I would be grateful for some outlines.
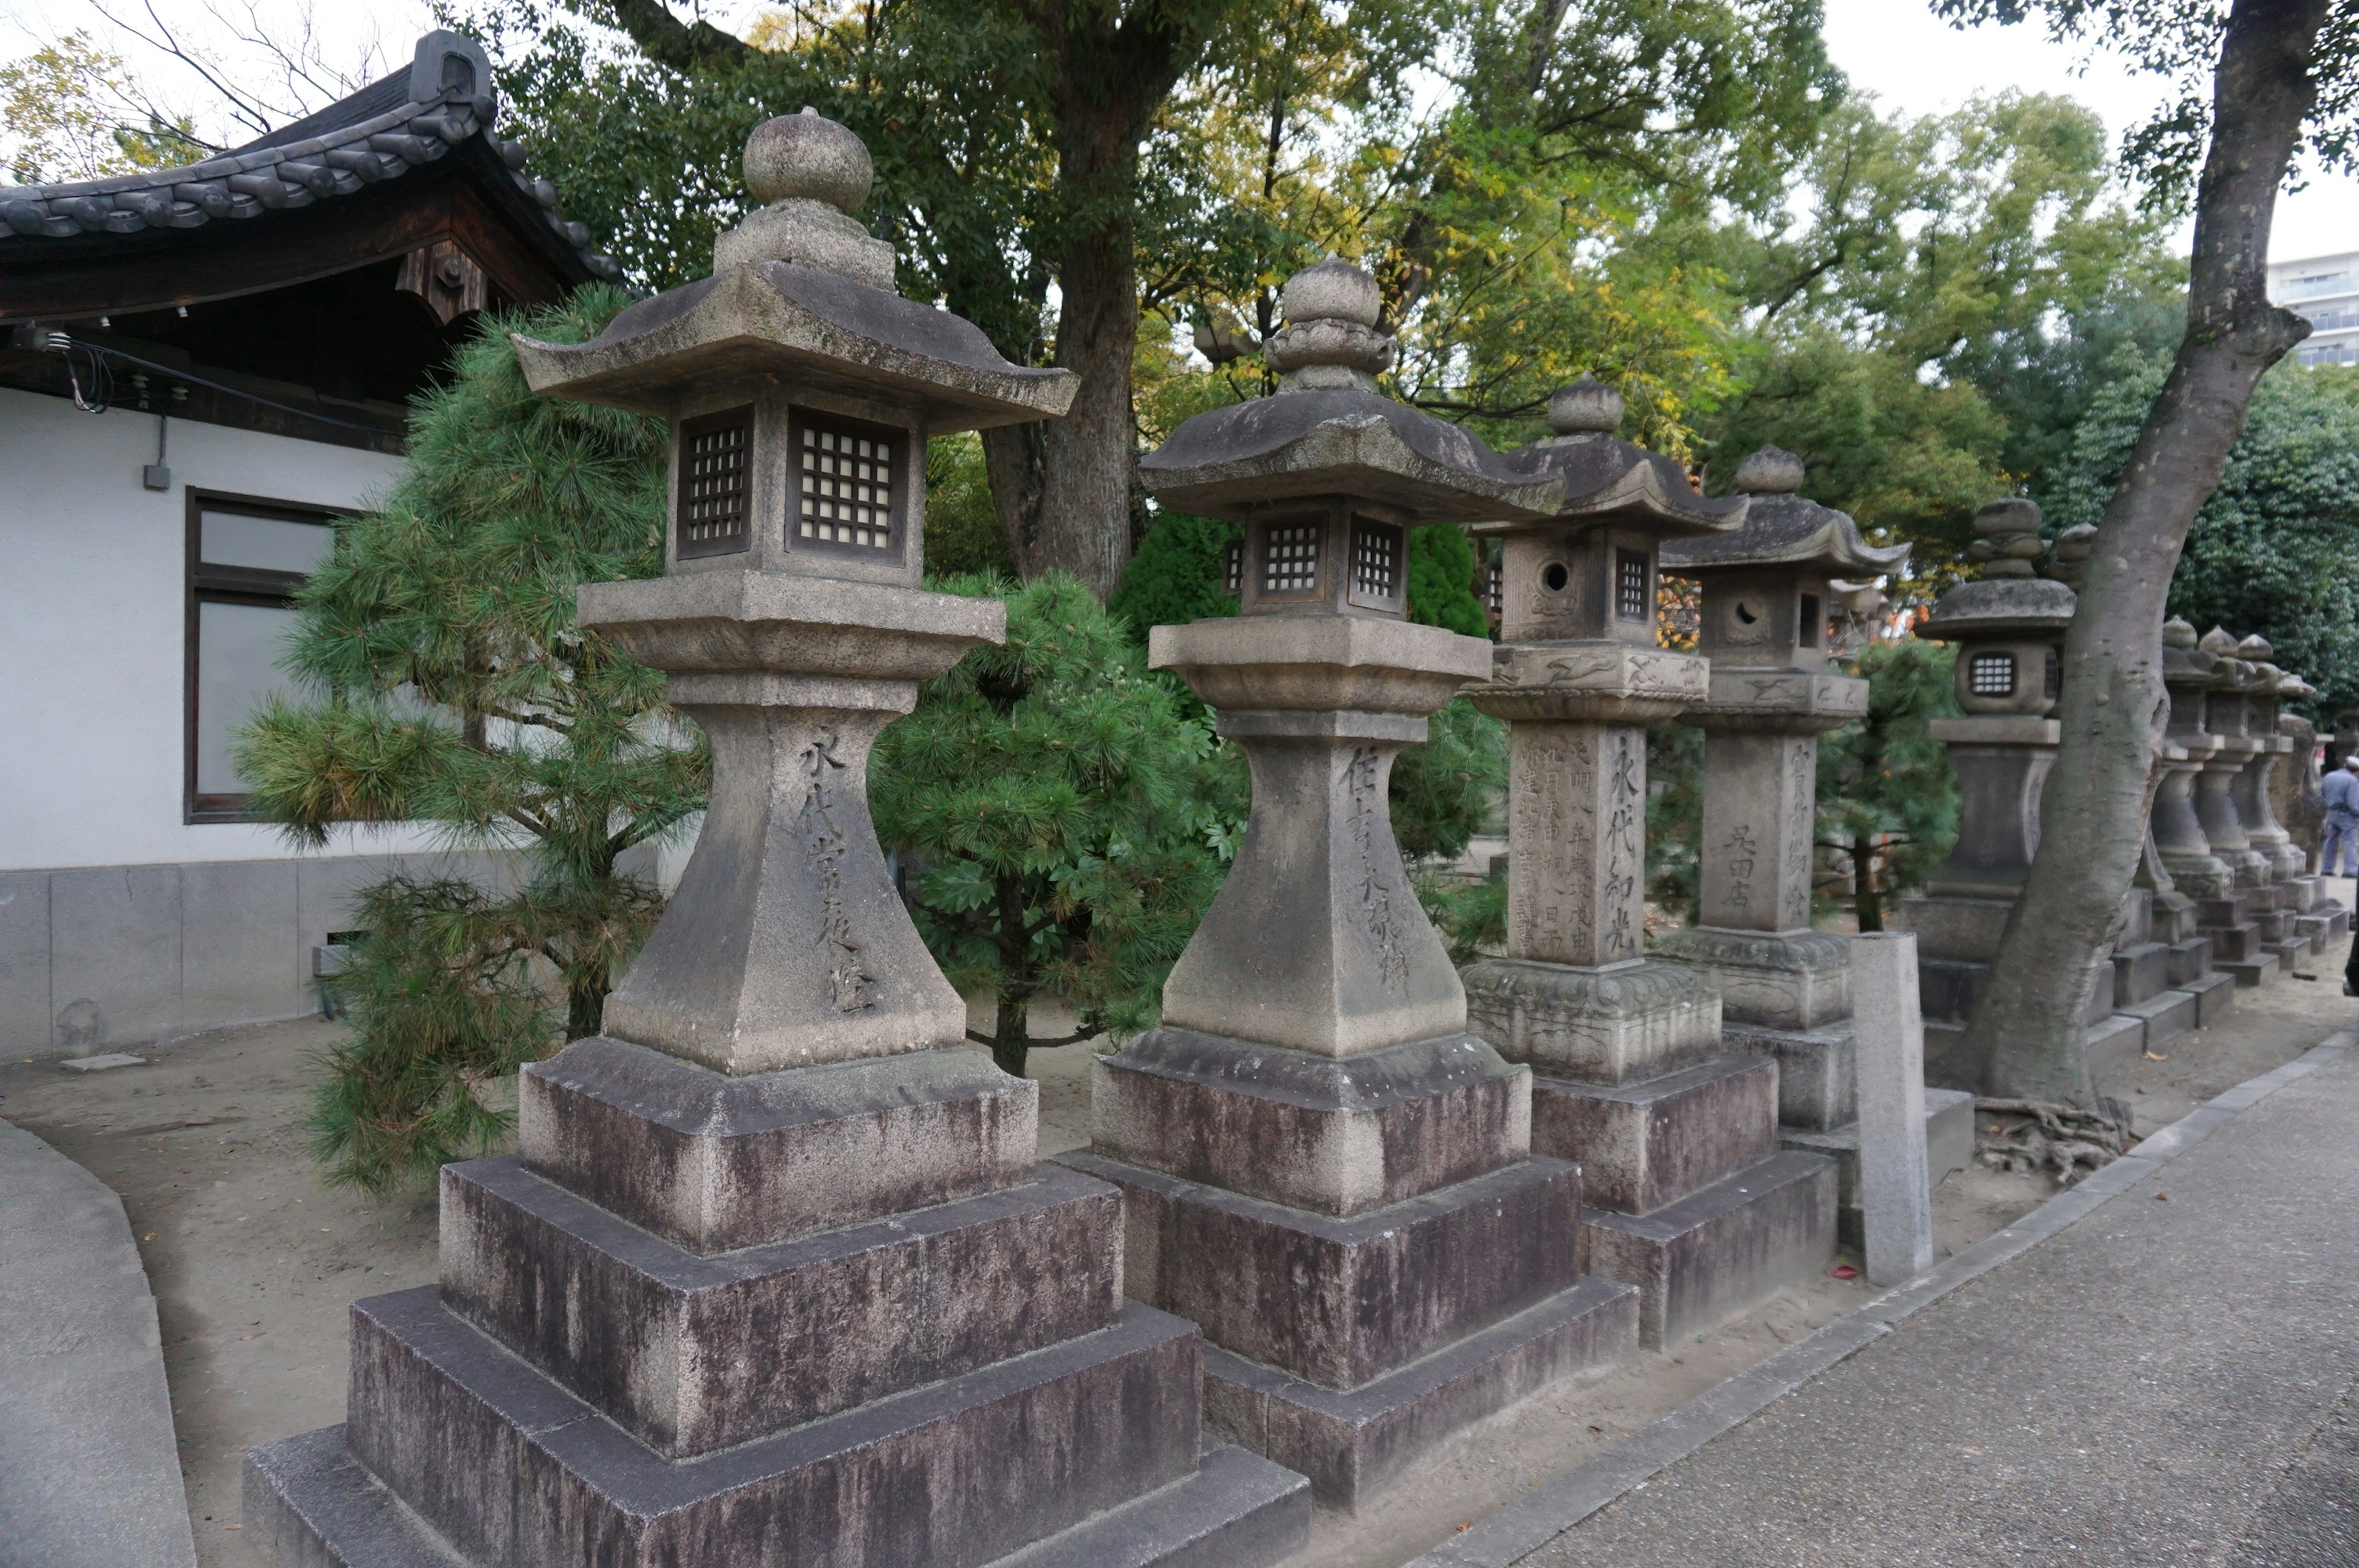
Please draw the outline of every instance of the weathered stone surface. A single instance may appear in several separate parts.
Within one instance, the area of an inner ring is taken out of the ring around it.
[[[1737,1314],[1769,1294],[1831,1264],[1836,1235],[1836,1178],[1834,1162],[1822,1155],[1789,1151],[1651,1215],[1633,1217],[1589,1208],[1582,1213],[1591,1268],[1598,1274],[1638,1286],[1640,1294],[1640,1344],[1655,1349]]]
[[[1835,1160],[1838,1184],[1838,1240],[1841,1247],[1857,1249],[1863,1245],[1864,1227],[1860,1197],[1857,1125],[1855,1121],[1822,1131],[1787,1126],[1779,1130],[1779,1146],[1784,1149],[1826,1155]],[[1974,1095],[1966,1091],[1931,1087],[1925,1089],[1925,1132],[1929,1183],[1934,1187],[1973,1162],[1975,1147]]]
[[[2209,1028],[2233,1008],[2236,988],[2234,976],[2215,970],[2210,971],[2181,987],[2196,999],[2196,1028]]]
[[[1307,1538],[1312,1499],[1306,1478],[1229,1444],[1207,1448],[1196,1473],[988,1564],[994,1568],[1260,1568],[1293,1554]],[[250,1451],[244,1478],[244,1519],[248,1540],[268,1562],[290,1568],[476,1568],[429,1529],[350,1454],[341,1424],[292,1437]]]
[[[1923,1021],[1919,1004],[1914,933],[1864,933],[1853,938],[1854,982],[1860,1009],[1854,1020],[1858,1104],[1858,1187],[1863,1223],[1864,1271],[1872,1283],[1888,1287],[1902,1284],[1931,1267],[1934,1256],[1923,1061]]]
[[[2162,943],[2147,942],[2125,948],[2117,946],[2112,958],[2114,968],[2113,1003],[2117,1010],[2125,1010],[2155,998],[2169,987],[2171,950]]]
[[[1851,1017],[1848,950],[1841,936],[1806,929],[1764,932],[1699,925],[1662,932],[1651,939],[1653,956],[1699,969],[1721,996],[1723,1024],[1754,1025],[1787,1031],[1808,1031]]]
[[[819,1067],[743,1076],[723,1074],[624,1042],[596,1037],[574,1042],[552,1060],[526,1066],[519,1079],[518,1133],[521,1156],[538,1173],[694,1253],[712,1253],[768,1242],[984,1193],[1026,1179],[1037,1156],[1037,1085],[1002,1074],[980,1050],[958,1046]]]
[[[2170,946],[2168,970],[2169,985],[2182,989],[2210,971],[2212,945],[2209,936],[2194,936]]]
[[[1166,1027],[1147,1033],[1093,1064],[1092,1149],[1099,1154],[1280,1204],[1338,1217],[1355,1214],[1512,1164],[1525,1157],[1530,1146],[1531,1075],[1473,1035],[1452,1035],[1339,1059]]]
[[[1527,1063],[1541,1075],[1581,1082],[1620,1084],[1699,1065],[1722,1053],[1720,998],[1696,973],[1681,966],[1647,961],[1593,969],[1509,958],[1481,960],[1463,970],[1469,1027],[1495,1045],[1506,1059]]]
[[[1481,710],[1516,723],[1629,726],[1671,717],[1709,696],[1709,665],[1698,656],[1612,638],[1511,642],[1495,647],[1489,683],[1467,694]]]
[[[1807,1031],[1788,1031],[1746,1024],[1724,1026],[1723,1039],[1730,1050],[1774,1057],[1778,1066],[1778,1121],[1784,1127],[1820,1130],[1842,1126],[1856,1117],[1855,1084],[1853,1063],[1855,1045],[1848,1016],[1843,1022]]]
[[[1198,1454],[1200,1338],[1188,1324],[1132,1303],[1111,1328],[687,1463],[664,1461],[442,1308],[430,1287],[355,1303],[348,1440],[353,1454],[460,1552],[482,1563],[592,1562],[625,1568],[752,1568],[981,1564],[1190,1474]]]
[[[1718,715],[1696,720],[1707,725],[1700,846],[1698,923],[1704,927],[1767,933],[1804,933],[1809,930],[1816,804],[1817,736],[1752,729],[1731,731]]]
[[[1509,957],[1582,967],[1622,963],[1642,957],[1645,915],[1643,892],[1645,763],[1644,732],[1633,727],[1517,720],[1509,733],[1509,840],[1518,846],[1508,867],[1506,946]]]
[[[1620,1086],[1586,1085],[1541,1076],[1533,1082],[1533,1152],[1572,1162],[1581,1168],[1583,1203],[1625,1214],[1647,1214],[1768,1157],[1777,1147],[1777,1066],[1768,1057],[1724,1056],[1695,1068]]]
[[[1077,1151],[1058,1161],[1124,1189],[1126,1290],[1135,1297],[1197,1322],[1212,1344],[1330,1389],[1350,1390],[1515,1314],[1572,1284],[1578,1274],[1579,1172],[1564,1162],[1539,1158],[1347,1219],[1311,1214]]]
[[[2145,1051],[2159,1052],[2163,1046],[2197,1027],[2195,994],[2182,989],[2167,989],[2144,1000],[2118,1006],[2117,1013],[2138,1019],[2143,1028],[2141,1045]]]
[[[1927,886],[1931,896],[2011,900],[2020,893],[2039,841],[2041,797],[2061,734],[2056,720],[2042,718],[1973,716],[1929,722],[1933,737],[1945,742],[1960,782],[1962,826],[1958,844]]]
[[[2011,898],[1976,898],[1909,895],[1902,898],[1894,916],[1897,928],[1914,931],[1918,935],[1920,961],[1937,959],[1986,962],[1995,955],[2013,902]],[[1928,1017],[1939,1011],[1927,1000]]]
[[[805,1238],[701,1259],[628,1225],[506,1158],[442,1167],[440,1271],[444,1303],[668,1458],[689,1457],[829,1415],[1109,1326],[1121,1303],[1122,1203],[1111,1188],[1053,1165],[1027,1184]]]
[[[1348,1393],[1322,1388],[1209,1346],[1204,1352],[1206,1426],[1309,1477],[1321,1502],[1349,1511],[1472,1423],[1545,1390],[1608,1372],[1636,1351],[1637,1292],[1625,1285],[1590,1277],[1517,1314]]]

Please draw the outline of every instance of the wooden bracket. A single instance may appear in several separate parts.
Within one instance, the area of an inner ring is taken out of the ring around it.
[[[446,327],[460,316],[482,310],[487,303],[487,280],[484,268],[454,242],[444,238],[404,254],[396,288],[418,297]]]

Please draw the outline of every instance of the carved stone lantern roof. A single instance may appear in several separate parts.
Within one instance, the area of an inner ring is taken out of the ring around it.
[[[1478,515],[1538,518],[1554,515],[1564,487],[1555,476],[1520,471],[1470,432],[1378,394],[1374,376],[1392,363],[1396,340],[1378,330],[1379,300],[1375,279],[1360,268],[1332,258],[1294,276],[1282,293],[1288,323],[1265,347],[1266,361],[1282,374],[1277,394],[1194,416],[1139,463],[1142,481],[1158,499],[1179,511],[1242,521],[1307,500],[1346,497],[1385,506],[1407,524],[1453,522]]]
[[[670,416],[685,392],[715,382],[768,381],[821,394],[886,401],[915,416],[930,435],[1062,416],[1079,387],[1079,377],[1066,370],[1021,367],[1004,359],[979,327],[951,313],[895,294],[891,248],[869,237],[852,214],[866,198],[872,178],[868,154],[852,132],[808,110],[765,124],[747,143],[747,188],[767,204],[716,241],[716,273],[627,308],[595,339],[574,346],[514,339],[522,367],[533,390],[644,413]]]
[[[1852,516],[1796,493],[1804,476],[1800,460],[1773,445],[1749,455],[1739,466],[1735,481],[1741,498],[1750,497],[1740,525],[1731,531],[1688,537],[1666,543],[1660,555],[1663,570],[1683,576],[1701,577],[1722,570],[1788,567],[1816,575],[1871,577],[1905,568],[1908,546],[1876,546],[1867,544]]]
[[[1586,375],[1552,394],[1548,406],[1553,435],[1501,459],[1515,472],[1561,479],[1564,498],[1552,515],[1557,522],[1613,521],[1633,523],[1661,539],[1722,533],[1736,528],[1747,515],[1748,496],[1707,497],[1696,492],[1680,463],[1614,435],[1625,411],[1619,392]],[[1503,533],[1517,525],[1512,519],[1474,524],[1477,534]]]
[[[2166,622],[2162,630],[2163,665],[2165,684],[2208,685],[2217,676],[2220,662],[2219,654],[2201,646],[2193,625],[2182,619],[2175,617]]]
[[[2005,498],[1984,505],[1973,521],[1978,536],[1973,555],[1987,562],[1982,578],[1959,584],[1941,596],[1929,617],[1916,625],[1914,634],[1934,640],[1962,642],[1997,638],[2060,640],[2074,613],[2078,596],[2067,583],[2031,576],[2030,558],[2047,551],[2038,535],[2039,514],[2034,503],[2017,498]]]

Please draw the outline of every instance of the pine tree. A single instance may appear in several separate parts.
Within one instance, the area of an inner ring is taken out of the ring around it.
[[[1854,885],[1854,906],[1861,932],[1878,932],[1901,894],[1924,884],[1949,854],[1957,836],[1960,807],[1958,782],[1944,745],[1930,734],[1929,720],[1957,714],[1953,687],[1954,649],[1910,638],[1868,643],[1850,662],[1850,672],[1870,681],[1869,710],[1864,718],[1821,738],[1817,782],[1819,841],[1849,859]]]
[[[626,300],[617,290],[595,286],[527,319],[491,319],[456,357],[448,381],[413,402],[407,470],[375,511],[339,523],[333,557],[306,585],[283,665],[310,692],[309,701],[270,703],[246,731],[237,757],[256,810],[301,844],[322,845],[339,822],[432,823],[452,842],[516,852],[516,885],[497,890],[396,877],[359,895],[366,935],[343,982],[353,1033],[330,1052],[311,1124],[332,1177],[383,1191],[481,1148],[503,1123],[472,1091],[567,1039],[596,1033],[614,977],[651,927],[662,902],[653,886],[617,869],[625,851],[666,837],[703,803],[710,759],[665,707],[661,677],[575,625],[574,589],[584,582],[659,574],[667,433],[659,421],[532,395],[507,344],[510,330],[560,342],[592,338]]]

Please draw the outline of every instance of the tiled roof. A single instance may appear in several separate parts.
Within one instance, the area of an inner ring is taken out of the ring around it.
[[[618,281],[622,272],[611,257],[591,251],[587,227],[561,216],[554,186],[527,173],[522,146],[490,135],[498,111],[488,59],[473,39],[440,30],[419,40],[412,65],[268,135],[198,164],[73,183],[0,189],[0,265],[5,265],[16,240],[196,229],[217,220],[235,221],[344,197],[448,157],[479,135],[516,186],[538,202],[543,220],[592,276]]]

